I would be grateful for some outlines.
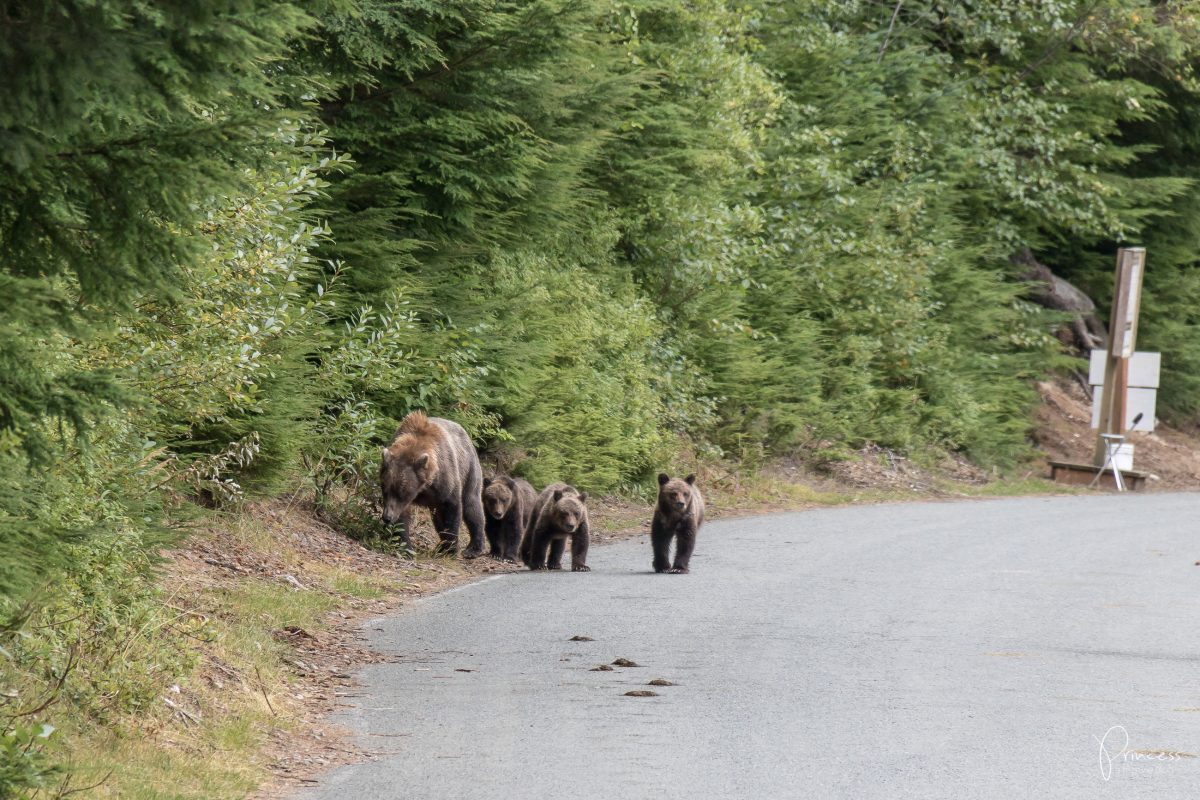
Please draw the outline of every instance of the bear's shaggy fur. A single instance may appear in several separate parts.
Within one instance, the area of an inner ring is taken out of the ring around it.
[[[571,539],[572,571],[591,571],[585,562],[589,543],[589,522],[586,504],[587,495],[564,483],[553,483],[545,488],[538,497],[532,518],[521,545],[521,558],[530,569],[537,570],[548,569],[557,570],[562,568],[561,562],[567,539]]]
[[[383,449],[380,479],[384,523],[389,526],[399,525],[405,548],[411,550],[411,517],[413,504],[430,509],[434,524],[441,540],[439,551],[457,554],[459,528],[465,519],[471,539],[463,557],[472,558],[482,555],[484,538],[484,515],[481,497],[482,472],[477,454],[465,430],[455,422],[425,415],[422,411],[414,411],[403,419],[390,445]]]
[[[654,572],[687,573],[699,529],[703,523],[705,506],[702,495],[694,485],[696,475],[689,475],[684,479],[672,479],[666,474],[659,474],[658,481],[660,486],[658,500],[651,528],[651,540],[654,554],[653,563]],[[674,563],[669,560],[671,539],[677,537]]]
[[[522,537],[529,524],[538,495],[530,483],[520,478],[502,477],[493,479],[485,477],[482,500],[486,516],[485,529],[490,548],[490,555],[502,561],[515,562]]]

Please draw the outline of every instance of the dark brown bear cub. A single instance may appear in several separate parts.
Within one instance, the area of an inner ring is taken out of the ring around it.
[[[665,474],[659,474],[658,481],[660,486],[657,506],[652,522],[651,537],[654,556],[653,565],[655,572],[688,573],[690,559],[694,549],[698,531],[704,520],[704,500],[698,489],[694,487],[695,475],[689,475],[684,479],[673,479]],[[677,536],[674,564],[669,560],[671,540]]]
[[[400,524],[405,550],[411,550],[411,517],[413,504],[430,509],[434,524],[441,540],[439,550],[456,555],[459,530],[464,518],[470,534],[470,543],[463,557],[474,558],[482,554],[484,538],[484,515],[481,497],[482,472],[476,452],[465,430],[459,424],[444,419],[427,417],[423,412],[413,411],[402,421],[391,444],[383,449],[381,471],[383,522],[389,526]]]
[[[589,543],[589,523],[586,505],[586,494],[564,483],[555,483],[546,487],[538,497],[532,518],[521,545],[521,558],[531,570],[557,570],[562,568],[561,562],[567,539],[571,539],[572,571],[591,571],[585,562]]]
[[[537,498],[536,492],[528,482],[520,478],[503,477],[495,479],[485,478],[482,500],[486,514],[485,532],[490,546],[490,556],[508,562],[516,562],[522,537],[529,524]]]

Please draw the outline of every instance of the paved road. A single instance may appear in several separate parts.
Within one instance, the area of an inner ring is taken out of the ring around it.
[[[855,507],[710,523],[703,529],[690,576],[654,575],[646,537],[592,550],[590,574],[523,573],[493,578],[427,600],[410,610],[370,624],[375,644],[402,660],[364,670],[365,696],[342,719],[375,748],[393,751],[373,762],[339,769],[299,800],[503,798],[509,800],[776,798],[949,799],[1200,798],[1200,757],[1200,736],[1200,494],[1077,497]],[[648,699],[623,696],[657,677],[675,682]],[[634,659],[641,668],[589,671],[619,657]],[[592,636],[593,642],[569,642],[574,633]]]

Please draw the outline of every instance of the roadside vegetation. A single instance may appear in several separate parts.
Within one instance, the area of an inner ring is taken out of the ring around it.
[[[9,79],[0,118],[0,752],[0,796],[237,797],[260,782],[265,731],[285,723],[289,675],[279,631],[317,631],[328,612],[392,595],[400,560],[323,571],[278,543],[281,526],[262,526],[256,503],[296,505],[338,535],[387,548],[375,508],[378,451],[406,412],[421,408],[464,424],[489,464],[540,484],[563,479],[592,492],[648,499],[659,469],[705,470],[739,502],[838,502],[845,494],[810,497],[765,474],[783,462],[824,469],[868,453],[932,464],[947,459],[1022,481],[1042,376],[1079,370],[1091,312],[1055,303],[1049,280],[1065,281],[1104,306],[1116,246],[1143,243],[1149,252],[1139,345],[1165,354],[1160,413],[1186,423],[1200,411],[1200,283],[1198,9],[1175,0],[833,2],[385,0],[16,1],[0,12],[0,63]],[[171,584],[173,562],[215,536],[208,566],[233,576],[235,586]],[[238,545],[280,558],[257,583],[219,550]]]

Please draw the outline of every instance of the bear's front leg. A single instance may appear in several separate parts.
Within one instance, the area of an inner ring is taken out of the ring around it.
[[[586,566],[586,559],[589,546],[589,530],[588,525],[585,521],[575,531],[572,538],[572,572],[583,572],[590,571],[590,567]]]
[[[500,520],[496,520],[488,516],[485,522],[485,533],[489,548],[489,555],[497,559],[502,559],[504,550],[503,539],[503,522]]]
[[[689,564],[695,545],[697,532],[694,526],[688,525],[681,525],[677,535],[676,553],[673,566],[670,572],[676,574],[685,574],[689,572]]]
[[[465,496],[459,507],[459,522],[465,521],[468,529],[470,541],[463,557],[471,560],[483,554],[485,535],[485,515],[481,497],[478,492]],[[459,529],[457,525],[453,529],[456,540]],[[493,555],[497,549],[493,547]]]
[[[440,541],[438,549],[439,554],[445,554],[456,556],[458,552],[458,534],[462,521],[462,508],[459,502],[449,502],[441,505],[434,517]]]
[[[672,535],[656,517],[652,524],[651,539],[653,551],[653,568],[656,573],[663,573],[668,571],[671,566],[669,555],[670,546]]]
[[[501,560],[510,563],[516,563],[518,559],[518,552],[522,533],[521,526],[517,523],[510,520],[502,530],[499,538],[501,545]]]
[[[550,539],[544,531],[535,530],[532,535],[530,554],[528,565],[531,570],[546,570],[546,564],[547,552],[550,546]]]
[[[389,527],[389,533],[394,541],[398,534],[401,541],[401,548],[404,556],[411,559],[415,554],[411,541],[412,519],[412,515],[411,511],[405,511],[394,525]]]
[[[564,553],[566,544],[565,537],[556,536],[552,539],[549,550],[547,568],[551,570],[562,570],[562,557]]]

